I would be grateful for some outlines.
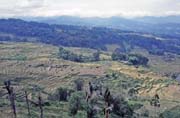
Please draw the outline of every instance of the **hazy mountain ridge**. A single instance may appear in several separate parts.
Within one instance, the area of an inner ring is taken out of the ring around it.
[[[27,17],[21,18],[28,21],[37,21],[52,24],[62,24],[67,25],[86,26],[91,26],[104,27],[115,28],[124,30],[128,30],[142,32],[146,32],[155,34],[161,36],[166,37],[179,39],[180,37],[180,31],[179,27],[180,23],[180,16],[173,16],[155,17],[151,16],[132,18],[126,18],[114,16],[115,17],[104,18],[96,17],[84,18],[72,16],[57,16],[53,17]]]
[[[4,19],[0,20],[0,32],[6,34],[10,34],[14,36],[12,39],[9,35],[5,35],[7,36],[1,35],[1,40],[3,40],[8,41],[6,40],[15,41],[34,41],[46,43],[56,45],[70,46],[77,47],[84,47],[100,49],[106,50],[106,49],[105,45],[110,44],[116,44],[120,45],[121,49],[121,51],[123,51],[127,52],[127,51],[132,49],[135,47],[140,47],[145,49],[149,51],[155,50],[159,50],[165,52],[169,52],[179,54],[180,50],[179,46],[180,42],[175,40],[171,40],[164,38],[164,40],[158,40],[162,38],[161,37],[155,36],[148,36],[149,34],[135,32],[129,31],[125,31],[117,29],[113,29],[93,27],[83,27],[67,25],[51,25],[43,23],[33,22],[27,22],[22,20],[14,19]],[[127,48],[127,44],[129,48],[128,50]]]

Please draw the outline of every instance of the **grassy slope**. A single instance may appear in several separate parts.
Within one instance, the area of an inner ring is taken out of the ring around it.
[[[32,86],[36,85],[44,91],[50,93],[54,91],[58,88],[62,86],[73,88],[73,81],[79,78],[85,79],[85,86],[89,81],[93,81],[104,80],[104,85],[111,88],[113,92],[118,94],[121,93],[121,85],[123,80],[125,83],[129,83],[130,87],[134,87],[137,79],[137,83],[141,83],[140,87],[140,91],[138,96],[147,100],[154,95],[156,91],[160,94],[162,105],[161,111],[166,110],[163,108],[170,108],[180,103],[180,86],[176,82],[164,77],[157,73],[148,69],[143,67],[137,68],[119,62],[107,61],[103,61],[92,63],[79,63],[71,62],[63,60],[57,58],[58,48],[50,45],[41,44],[25,43],[5,43],[0,44],[0,78],[1,76],[0,84],[2,87],[4,79],[11,79],[18,83],[18,87],[16,87],[16,91],[23,90],[28,88],[32,88]],[[49,117],[58,117],[59,111],[58,110],[61,104],[56,106],[54,105],[47,107],[46,115],[50,114]],[[78,53],[91,54],[94,50],[87,49],[71,48],[67,48]],[[113,72],[120,73],[116,79],[103,79],[107,75],[113,73]],[[149,105],[148,101],[141,102],[144,104],[146,108],[153,112],[151,107]],[[63,113],[68,118],[67,111],[67,107],[63,107]],[[6,113],[3,107],[2,113],[8,115],[8,108]],[[107,52],[102,55],[109,58],[108,53]],[[45,93],[44,98],[45,99],[47,95]],[[67,106],[67,103],[64,103],[64,106]],[[37,115],[36,110],[34,110],[36,116]],[[123,92],[127,91],[123,89]],[[57,104],[56,102],[51,104]],[[81,115],[77,118],[84,115]]]
[[[180,73],[180,56],[178,55],[171,54],[174,55],[174,58],[170,58],[173,60],[169,61],[166,61],[167,57],[168,56],[158,56],[150,55],[147,51],[142,49],[136,48],[137,49],[133,50],[133,53],[139,53],[149,58],[150,60],[149,65],[150,65],[152,70],[159,73],[163,75],[165,74],[172,73]]]

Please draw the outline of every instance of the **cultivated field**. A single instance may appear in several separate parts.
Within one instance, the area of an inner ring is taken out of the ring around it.
[[[144,107],[150,111],[150,115],[154,117],[154,112],[153,107],[149,105],[149,101],[157,92],[160,96],[161,106],[158,112],[162,112],[167,109],[171,108],[177,105],[180,105],[180,85],[176,81],[171,79],[163,74],[164,73],[172,72],[172,70],[176,72],[180,72],[179,67],[180,58],[176,56],[176,61],[168,62],[164,62],[161,58],[163,57],[158,57],[147,55],[150,59],[149,67],[141,67],[137,68],[133,66],[125,64],[121,62],[117,62],[111,61],[110,56],[111,52],[102,52],[101,57],[101,61],[95,62],[79,63],[63,60],[58,58],[58,47],[43,44],[39,43],[24,43],[2,42],[0,45],[0,94],[5,93],[3,82],[6,80],[12,80],[13,86],[15,89],[15,93],[22,94],[25,89],[30,93],[29,96],[32,100],[36,100],[35,96],[39,93],[35,91],[41,91],[44,100],[47,100],[48,95],[56,91],[57,88],[61,87],[65,87],[70,89],[74,89],[74,81],[81,78],[84,82],[84,89],[86,89],[89,81],[96,83],[102,82],[104,87],[109,87],[111,91],[115,94],[121,94],[127,99],[129,99],[129,104],[142,103]],[[51,106],[45,106],[45,116],[49,118],[67,118],[69,117],[67,112],[68,108],[68,103],[64,102],[51,102]],[[8,113],[11,113],[9,105],[8,107],[9,102],[2,97],[0,100],[0,118],[7,117],[7,118],[12,116]],[[76,48],[65,48],[79,54],[92,55],[95,50],[90,49]],[[23,118],[26,114],[25,103],[17,100],[17,106],[18,116]],[[138,89],[138,93],[134,96],[138,99],[130,99],[128,92],[132,88]],[[38,108],[32,106],[32,110],[34,117],[38,117]],[[78,113],[77,118],[84,117],[85,113],[83,111]],[[135,112],[141,112],[142,108]]]

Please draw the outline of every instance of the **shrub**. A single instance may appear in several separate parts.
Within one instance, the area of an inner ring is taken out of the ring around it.
[[[116,60],[121,61],[126,61],[128,58],[126,54],[114,52],[113,53],[111,57],[112,57],[112,60],[116,61],[114,60],[118,61]]]
[[[113,113],[119,116],[119,117],[123,117],[130,118],[133,116],[133,109],[131,109],[131,108],[128,104],[124,99],[122,96],[117,96],[119,97],[114,98],[113,103],[113,107],[114,105],[113,109]]]
[[[84,81],[79,79],[77,80],[75,80],[75,86],[77,91],[82,91],[83,89],[83,87]]]
[[[58,88],[55,93],[52,94],[48,96],[49,101],[50,100],[57,101],[67,101],[68,93],[68,89],[66,88]]]
[[[88,106],[87,107],[87,111],[86,109],[87,113],[87,118],[97,118],[97,112],[98,112],[96,108],[95,109],[95,104],[96,106],[98,101],[97,98],[94,98],[90,100]]]
[[[141,116],[148,117],[149,117],[149,111],[148,110],[144,108],[141,114]]]
[[[112,57],[111,55],[112,59],[112,60],[117,61],[127,61],[132,64],[135,65],[147,65],[147,64],[149,60],[149,59],[139,54],[128,54],[128,55],[123,53],[117,52],[113,52]]]
[[[87,105],[85,100],[85,96],[84,92],[76,92],[72,94],[69,100],[69,114],[73,116],[75,116],[77,114],[78,110],[83,110],[87,108]]]
[[[130,54],[128,55],[129,57],[128,61],[134,65],[147,65],[147,64],[149,60],[149,59],[141,55],[137,54]]]
[[[180,112],[180,106],[176,106],[172,108],[173,109],[166,110],[162,113],[161,113],[159,117],[162,118],[179,118],[180,114],[179,110]]]
[[[100,51],[98,50],[97,52],[93,53],[94,62],[95,61],[100,61]]]
[[[100,53],[98,50],[97,52],[92,55],[94,56],[84,56],[80,54],[80,55],[74,53],[70,51],[66,50],[62,47],[59,48],[59,53],[58,54],[59,58],[61,58],[65,60],[68,60],[76,62],[86,62],[99,61],[100,59]]]

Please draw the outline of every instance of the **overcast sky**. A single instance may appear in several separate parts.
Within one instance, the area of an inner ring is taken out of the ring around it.
[[[131,17],[138,16],[155,16],[176,15],[180,15],[180,0],[0,0],[0,17],[6,17],[27,16],[52,16],[69,15],[85,17],[99,16],[100,17],[121,16]]]

